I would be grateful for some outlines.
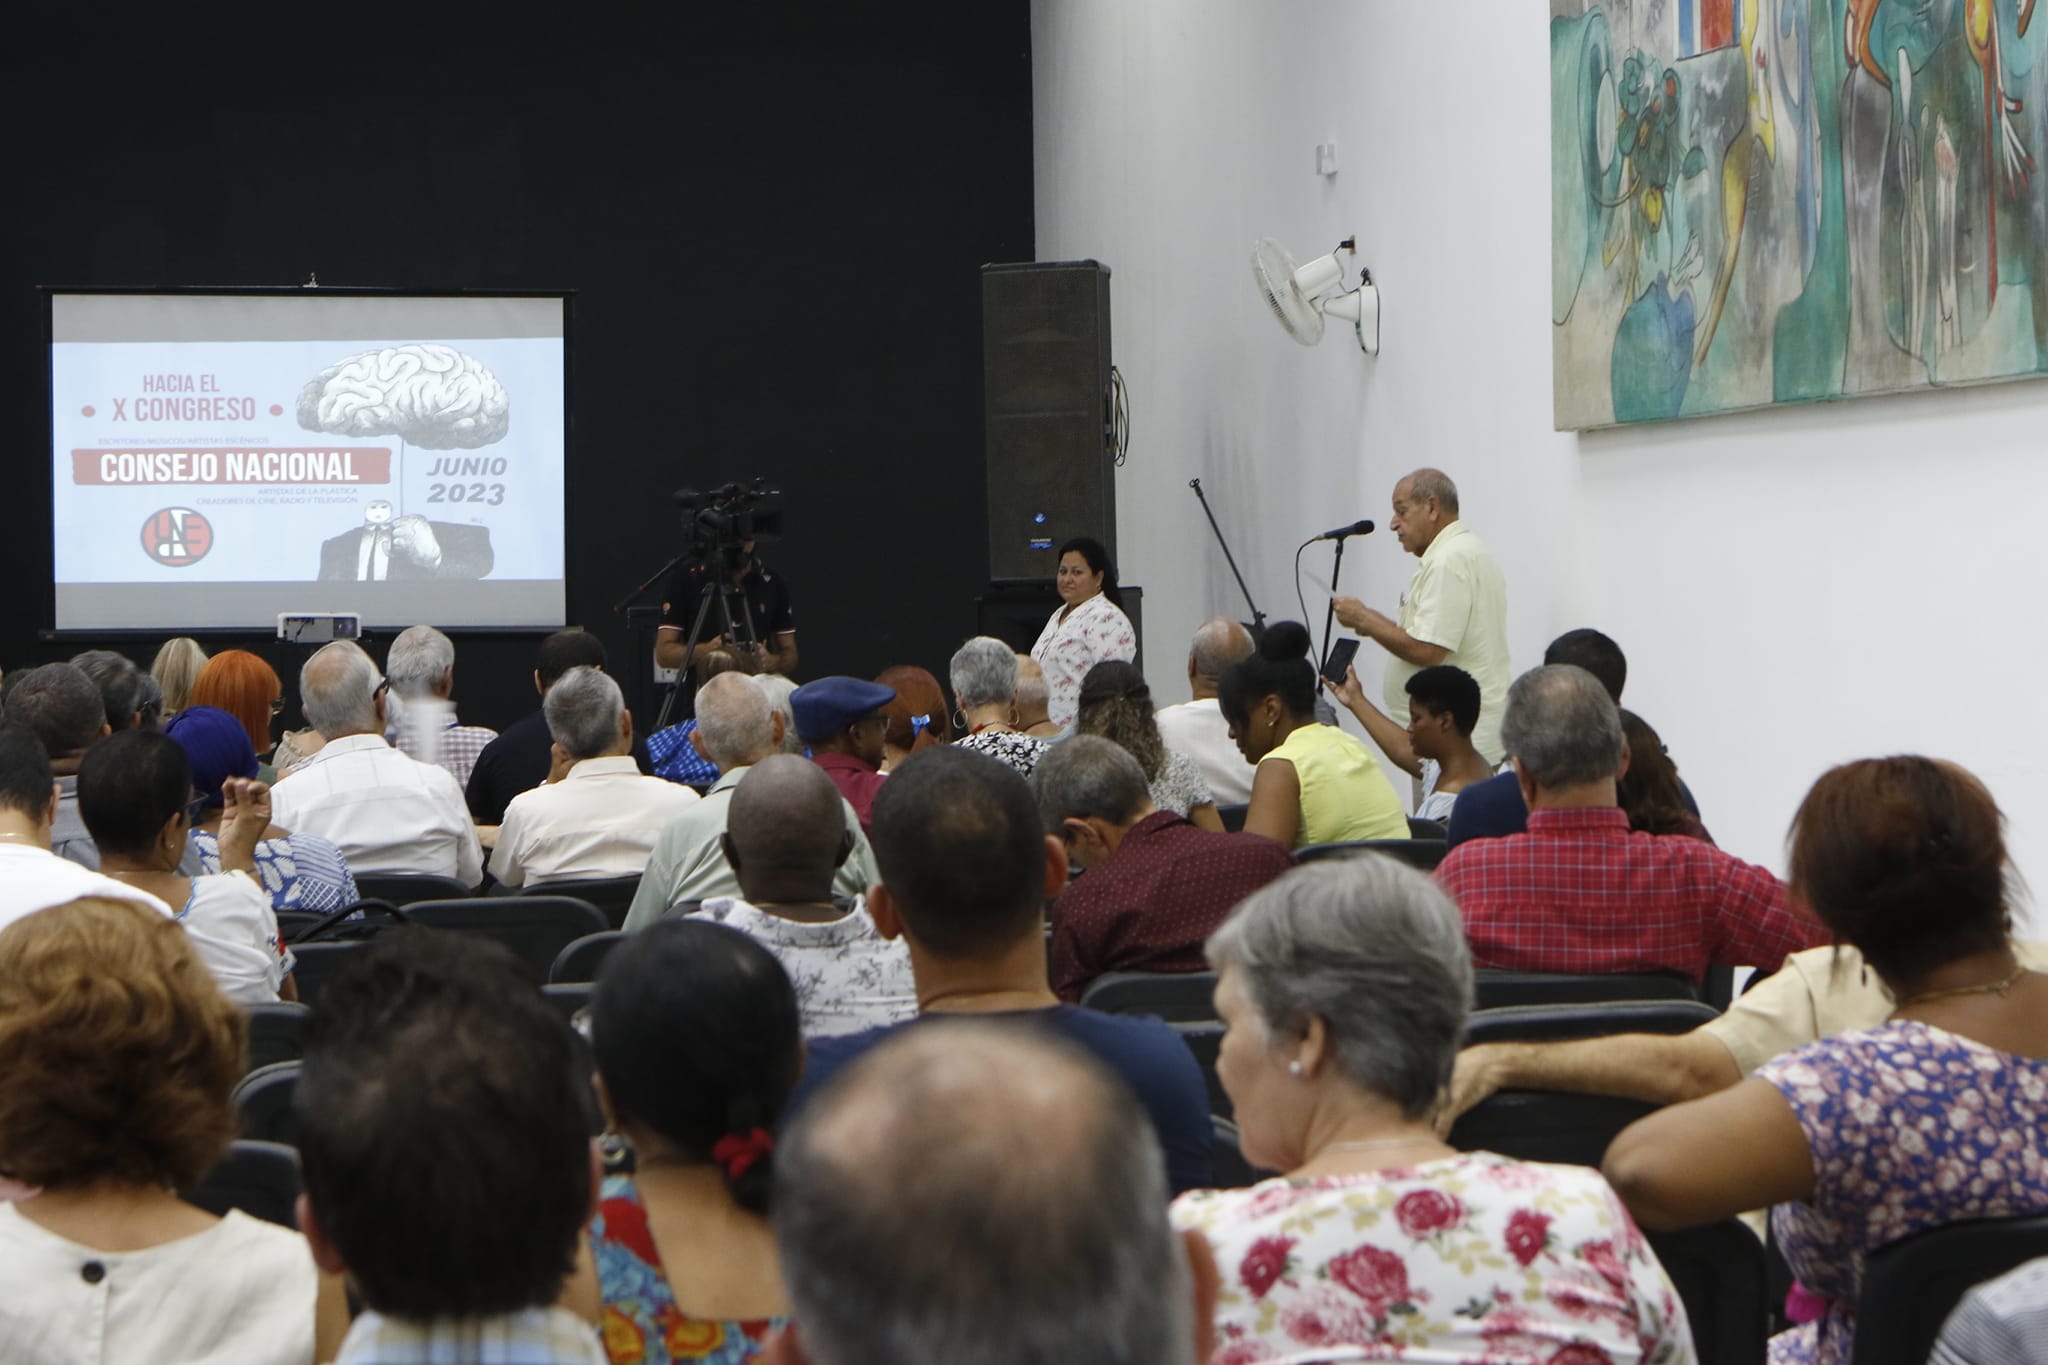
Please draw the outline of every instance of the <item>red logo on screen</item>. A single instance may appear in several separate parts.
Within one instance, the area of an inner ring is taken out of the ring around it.
[[[189,566],[205,556],[213,546],[214,534],[210,522],[203,514],[187,508],[175,507],[154,512],[146,521],[141,532],[141,545],[152,561],[168,567]]]

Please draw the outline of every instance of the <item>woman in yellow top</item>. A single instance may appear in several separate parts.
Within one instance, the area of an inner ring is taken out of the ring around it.
[[[1375,756],[1360,739],[1315,719],[1316,675],[1308,656],[1312,641],[1306,628],[1297,622],[1278,622],[1268,626],[1255,653],[1229,668],[1219,682],[1219,704],[1234,743],[1256,770],[1244,831],[1268,836],[1290,847],[1356,840],[1408,838],[1406,813]]]

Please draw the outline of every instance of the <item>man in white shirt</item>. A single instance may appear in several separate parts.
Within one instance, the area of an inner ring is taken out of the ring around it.
[[[42,910],[88,896],[135,902],[169,916],[172,910],[158,898],[51,852],[51,829],[59,799],[47,754],[34,732],[18,722],[0,723],[0,928]]]
[[[1512,674],[1505,627],[1506,597],[1504,578],[1488,550],[1459,518],[1458,491],[1450,479],[1438,469],[1420,469],[1403,478],[1394,489],[1391,527],[1403,549],[1420,560],[1402,600],[1398,622],[1346,595],[1333,599],[1339,622],[1380,645],[1391,655],[1383,676],[1384,712],[1402,729],[1410,721],[1406,681],[1420,669],[1445,664],[1461,668],[1480,683],[1482,706],[1472,742],[1489,764],[1498,765],[1504,756],[1500,727]]]
[[[491,874],[506,888],[568,880],[630,876],[642,873],[656,838],[672,818],[701,799],[690,787],[642,774],[631,754],[634,727],[617,683],[599,669],[581,665],[566,672],[545,694],[543,711],[552,739],[554,774],[546,784],[518,796],[508,805],[490,863]]]
[[[754,765],[734,788],[721,845],[738,878],[743,898],[713,898],[691,917],[727,924],[756,938],[780,960],[795,986],[805,1037],[833,1036],[899,1022],[917,1015],[917,999],[907,945],[881,937],[858,894],[847,903],[834,900],[833,879],[853,849],[853,836],[840,817],[843,799],[823,769],[795,755],[773,755]]]
[[[416,761],[392,748],[385,739],[387,686],[371,660],[353,641],[335,641],[314,653],[301,670],[300,689],[306,717],[326,741],[322,748],[278,782],[272,793],[273,819],[285,829],[324,836],[340,847],[353,873],[429,873],[453,877],[473,887],[482,882],[482,850],[460,786],[444,768]]]
[[[1199,766],[1217,803],[1238,805],[1249,803],[1255,766],[1247,762],[1232,740],[1218,703],[1218,680],[1229,666],[1249,656],[1256,647],[1244,625],[1222,615],[1207,620],[1195,633],[1186,664],[1192,701],[1159,709],[1155,718],[1165,746],[1185,754]]]
[[[498,734],[488,727],[459,725],[452,697],[455,652],[452,640],[431,625],[416,625],[399,634],[387,653],[386,669],[392,702],[392,729],[388,736],[395,747],[412,758],[444,767],[465,786],[481,752]]]

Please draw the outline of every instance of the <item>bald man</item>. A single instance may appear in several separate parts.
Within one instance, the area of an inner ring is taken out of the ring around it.
[[[1159,709],[1156,718],[1161,737],[1168,748],[1184,753],[1199,765],[1217,804],[1248,804],[1255,767],[1246,761],[1230,737],[1218,703],[1218,681],[1227,667],[1251,655],[1255,646],[1247,629],[1239,622],[1223,615],[1206,620],[1194,635],[1187,661],[1187,676],[1193,700]]]
[[[1019,732],[1031,737],[1048,739],[1063,734],[1062,728],[1049,719],[1049,687],[1040,664],[1028,654],[1017,654],[1018,678],[1015,700],[1018,716],[1016,727]]]
[[[1400,729],[1409,725],[1408,679],[1422,669],[1446,664],[1461,668],[1480,684],[1481,710],[1471,741],[1490,765],[1498,766],[1504,757],[1500,726],[1512,675],[1505,626],[1507,604],[1504,578],[1487,548],[1460,518],[1458,490],[1444,472],[1426,467],[1407,475],[1395,485],[1390,526],[1404,550],[1420,559],[1402,598],[1397,622],[1349,595],[1334,598],[1335,615],[1342,624],[1383,647],[1390,656],[1383,675],[1384,711]]]
[[[1166,1180],[1159,1146],[1127,1088],[1080,1049],[1018,1024],[949,1019],[910,1030],[864,1056],[792,1123],[775,1155],[774,1224],[794,1321],[768,1348],[775,1365],[899,1365],[906,1361],[970,1361],[991,1365],[1060,1360],[1182,1365],[1210,1359],[1217,1273],[1205,1238],[1171,1231],[1160,1195]]]
[[[907,945],[880,936],[861,895],[836,899],[832,883],[854,849],[854,835],[843,819],[844,800],[826,771],[800,756],[776,754],[753,765],[734,788],[720,844],[739,881],[740,896],[708,899],[692,917],[726,924],[756,938],[780,960],[795,986],[806,1038],[833,1036],[900,1022],[916,1015],[917,1001]]]

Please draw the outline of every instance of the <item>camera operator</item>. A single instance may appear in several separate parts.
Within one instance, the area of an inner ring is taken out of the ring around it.
[[[727,586],[738,595],[726,600],[743,602],[753,638],[749,641],[744,624],[729,632],[720,606],[714,602],[697,650],[722,650],[737,655],[740,667],[751,673],[769,672],[789,675],[795,668],[798,656],[790,592],[786,579],[755,556],[756,541],[749,539],[715,557],[727,572]],[[655,651],[655,662],[664,669],[682,666],[687,638],[699,605],[706,578],[715,572],[713,559],[706,557],[679,569],[667,585]]]

